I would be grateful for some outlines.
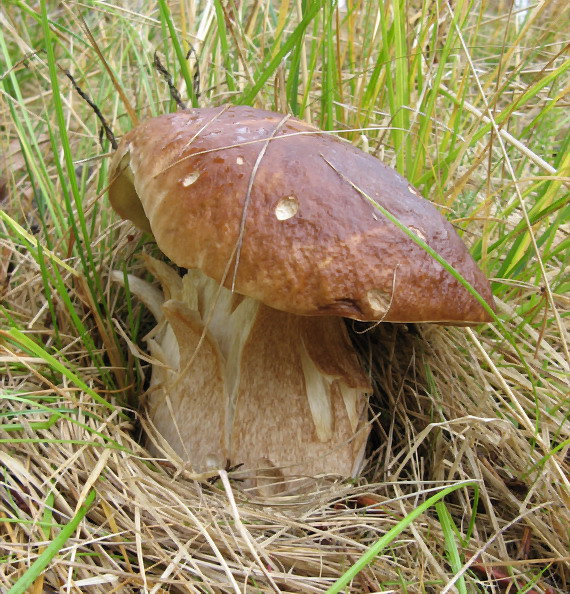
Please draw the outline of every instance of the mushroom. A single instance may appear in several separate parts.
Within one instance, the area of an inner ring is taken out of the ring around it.
[[[225,106],[218,108],[191,109],[146,120],[123,137],[111,161],[109,196],[115,210],[142,230],[152,233],[160,250],[179,267],[189,269],[183,278],[165,263],[146,257],[146,266],[161,283],[163,292],[141,281],[131,287],[157,317],[157,328],[147,342],[155,362],[148,398],[148,415],[159,435],[148,443],[153,454],[168,447],[200,472],[227,464],[240,465],[247,483],[272,492],[295,488],[295,477],[313,477],[324,472],[354,477],[362,466],[368,432],[367,401],[372,387],[350,342],[343,317],[361,321],[424,322],[464,325],[490,321],[487,311],[447,270],[373,205],[378,203],[454,267],[492,307],[490,285],[449,222],[398,173],[350,144],[288,116],[247,107]]]

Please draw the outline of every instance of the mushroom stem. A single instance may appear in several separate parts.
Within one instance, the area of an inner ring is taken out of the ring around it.
[[[371,389],[352,346],[342,319],[335,317],[302,317],[272,309],[251,298],[235,295],[195,269],[181,279],[162,263],[146,257],[147,268],[160,280],[167,300],[162,307],[166,324],[149,343],[153,357],[171,367],[154,367],[148,399],[149,418],[174,451],[198,472],[225,465],[241,465],[239,473],[247,485],[256,487],[265,493],[283,492],[301,484],[296,479],[331,473],[347,477],[357,475],[362,464],[368,431],[367,416],[367,397]],[[149,442],[150,451],[158,455],[158,448]]]

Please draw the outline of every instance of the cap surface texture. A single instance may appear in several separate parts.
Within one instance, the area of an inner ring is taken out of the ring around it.
[[[270,307],[301,315],[337,315],[365,321],[478,323],[490,320],[486,311],[452,275],[385,216],[368,199],[375,200],[448,262],[493,306],[489,284],[450,223],[399,174],[370,155],[331,135],[293,118],[248,107],[223,106],[218,108],[192,109],[149,119],[124,136],[111,162],[109,195],[112,205],[122,217],[132,220],[139,228],[152,232],[160,249],[178,266],[201,269],[205,274],[237,292],[258,299]]]

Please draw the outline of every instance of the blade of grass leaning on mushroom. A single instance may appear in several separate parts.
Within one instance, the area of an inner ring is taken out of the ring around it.
[[[177,265],[190,270],[182,279],[169,266],[146,257],[147,267],[161,283],[165,299],[159,311],[154,297],[152,310],[160,327],[148,344],[152,355],[165,364],[154,369],[147,407],[150,420],[172,450],[199,471],[211,467],[242,464],[247,483],[275,492],[295,487],[294,478],[330,473],[351,477],[360,471],[368,432],[367,400],[372,388],[351,345],[342,317],[365,321],[428,322],[464,325],[488,322],[488,314],[473,296],[429,254],[378,212],[362,194],[373,198],[453,266],[493,306],[489,283],[450,224],[405,179],[373,157],[298,120],[252,107],[226,107],[188,110],[147,120],[123,137],[111,163],[109,197],[115,210],[142,230],[152,232],[159,248]],[[161,449],[149,442],[150,451],[158,455]]]

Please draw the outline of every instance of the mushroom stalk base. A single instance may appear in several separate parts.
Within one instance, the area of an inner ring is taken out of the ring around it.
[[[159,435],[149,439],[147,446],[153,455],[170,448],[198,473],[226,466],[239,466],[236,476],[265,494],[280,493],[306,487],[307,479],[326,474],[354,476],[360,471],[369,429],[367,421],[367,400],[371,387],[351,344],[342,317],[301,317],[272,309],[253,299],[232,293],[198,271],[192,270],[182,278],[165,264],[147,256],[146,267],[162,283],[163,295],[146,283],[131,283],[131,289],[153,311],[158,323],[147,339],[151,356],[159,363],[154,365],[147,402],[148,416]]]

